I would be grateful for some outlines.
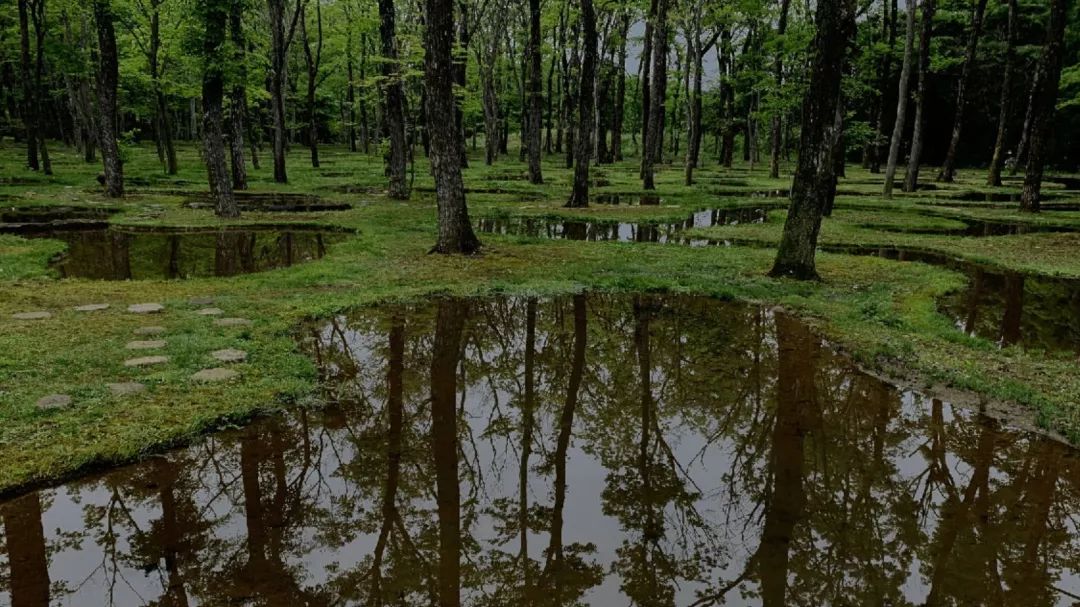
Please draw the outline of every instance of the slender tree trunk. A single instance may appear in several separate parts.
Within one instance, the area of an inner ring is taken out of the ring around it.
[[[246,39],[244,35],[242,18],[244,4],[239,0],[232,0],[229,15],[229,23],[231,38],[234,48],[234,61],[239,73],[231,92],[229,118],[230,134],[229,138],[232,186],[236,190],[244,190],[248,189],[244,139],[246,130],[246,113],[247,107],[246,84]]]
[[[541,139],[543,96],[542,67],[541,0],[529,0],[530,23],[529,30],[529,63],[528,120],[526,132],[529,182],[533,184],[543,184],[541,161]]]
[[[299,15],[299,3],[287,31],[285,20],[285,0],[267,0],[271,35],[269,87],[273,128],[273,153],[274,179],[276,183],[288,183],[286,167],[287,123],[286,117],[285,98],[287,82],[288,50]],[[304,0],[295,0],[300,3]]]
[[[920,38],[918,86],[916,97],[916,104],[912,140],[909,155],[907,172],[905,176],[904,192],[915,192],[918,186],[922,149],[924,144],[925,116],[927,100],[929,93],[930,63],[931,43],[933,32],[933,19],[936,12],[937,0],[923,0],[923,11]]]
[[[655,24],[659,9],[659,3],[665,0],[650,0],[650,8],[647,16],[643,41],[643,50],[640,58],[641,70],[640,84],[641,100],[641,142],[640,177],[643,181],[646,177],[646,167],[648,151],[650,148],[648,144],[652,97],[652,62]]]
[[[306,13],[306,9],[301,9],[300,22],[299,22],[301,34],[303,40],[305,63],[307,70],[307,89],[306,93],[308,120],[308,143],[312,168],[319,168],[320,164],[319,155],[319,134],[318,130],[317,97],[318,76],[320,68],[323,43],[323,35],[321,9],[321,1],[314,2],[316,14],[316,43],[314,51],[308,34]]]
[[[1008,19],[1006,49],[1003,68],[998,126],[993,155],[988,174],[987,184],[994,187],[1002,186],[1001,173],[1005,160],[1005,150],[1008,134],[1008,124],[1011,111],[1012,83],[1015,59],[1015,50],[1017,39],[1017,0],[1008,0]]]
[[[569,63],[566,70],[564,105],[564,112],[566,127],[565,139],[566,149],[566,168],[574,168],[574,164],[576,149],[575,141],[579,133],[575,133],[576,125],[574,111],[580,92],[579,87],[575,86],[573,76],[577,74],[580,79],[580,62],[581,44],[577,37],[579,24],[575,24],[571,32],[572,48]]]
[[[648,127],[643,166],[643,187],[647,190],[655,190],[655,164],[659,161],[663,151],[662,144],[666,105],[668,37],[667,20],[668,0],[657,0],[657,8],[655,22],[653,26],[652,58],[649,111],[647,115]]]
[[[1032,116],[1028,155],[1024,185],[1021,201],[1021,210],[1025,212],[1040,212],[1041,188],[1044,170],[1050,152],[1054,119],[1060,84],[1060,79],[1065,48],[1064,38],[1068,17],[1069,0],[1050,0],[1050,18],[1047,26],[1046,41],[1040,60],[1040,74],[1039,85],[1033,96],[1036,100]]]
[[[835,185],[834,155],[836,116],[841,99],[841,83],[849,45],[855,33],[856,0],[836,0],[818,3],[815,20],[817,30],[811,50],[812,58],[809,85],[803,104],[798,165],[792,187],[790,207],[771,275],[792,277],[803,280],[816,278],[815,256],[822,215]]]
[[[454,81],[460,89],[465,89],[467,85],[467,60],[470,47],[471,35],[469,27],[468,2],[464,0],[459,0],[458,5],[461,13],[457,22],[458,30],[458,51],[453,55],[461,59],[455,59],[453,63]],[[454,96],[455,106],[454,123],[459,133],[456,140],[460,145],[459,153],[461,157],[460,166],[467,169],[469,165],[464,136],[463,110],[461,106],[461,100]]]
[[[35,99],[32,72],[32,64],[30,46],[29,15],[29,0],[18,0],[19,25],[20,37],[20,58],[23,102],[21,110],[26,136],[26,153],[27,167],[34,171],[40,170],[37,147],[38,137],[37,129],[38,121],[38,105]]]
[[[383,115],[389,143],[386,158],[386,169],[389,180],[388,196],[393,199],[408,200],[410,193],[407,178],[407,158],[404,110],[405,100],[396,34],[396,14],[393,0],[379,0],[380,32],[382,59]]]
[[[203,14],[205,28],[204,37],[204,64],[202,82],[203,132],[204,153],[211,195],[215,202],[215,211],[218,217],[239,217],[239,211],[233,196],[231,180],[227,166],[223,124],[224,68],[226,61],[223,53],[229,9],[228,3],[211,0],[202,0],[200,8]]]
[[[576,208],[587,207],[589,203],[589,175],[593,143],[593,139],[589,135],[593,129],[594,91],[597,57],[598,37],[596,19],[592,0],[579,0],[581,13],[583,55],[580,82],[578,93],[578,119],[573,190],[570,199],[565,206]]]
[[[973,8],[970,33],[965,55],[965,60],[957,87],[956,106],[954,122],[949,146],[944,164],[938,177],[939,181],[950,183],[954,181],[956,160],[962,130],[968,83],[975,63],[978,44],[983,28],[983,18],[988,0],[978,0]]]
[[[1013,165],[1010,171],[1010,175],[1016,175],[1021,165],[1021,161],[1027,152],[1035,110],[1038,101],[1037,94],[1041,89],[1042,69],[1042,64],[1040,61],[1036,66],[1032,79],[1025,118],[1022,128],[1020,140],[1018,144]]]
[[[626,79],[627,40],[631,23],[629,12],[622,17],[621,26],[619,32],[618,60],[616,64],[615,85],[616,85],[612,123],[611,147],[613,161],[618,162],[623,160],[623,134],[625,118]]]
[[[172,120],[167,98],[161,82],[160,57],[160,6],[161,0],[154,0],[151,6],[149,62],[151,79],[154,90],[155,104],[155,125],[157,129],[156,136],[160,150],[160,154],[167,174],[175,176],[178,172],[178,164],[175,146]]]
[[[109,0],[94,0],[94,12],[98,36],[98,75],[99,143],[103,160],[105,195],[116,199],[124,196],[123,168],[118,139],[117,95],[118,77],[118,56],[111,4]]]
[[[893,194],[894,184],[905,127],[914,49],[915,28],[917,4],[916,0],[909,0],[907,8],[906,37],[903,64],[899,81],[898,92],[897,111],[891,140],[884,185],[884,196],[890,199]]]
[[[425,0],[426,13],[425,44],[425,80],[427,99],[427,122],[431,142],[430,159],[435,180],[438,209],[438,240],[432,252],[447,254],[459,253],[471,254],[479,251],[480,245],[470,222],[465,196],[461,163],[464,146],[455,118],[456,106],[453,90],[454,80],[454,62],[452,54],[454,43],[454,0]]]
[[[883,39],[886,40],[888,50],[884,53],[879,64],[878,89],[874,95],[873,110],[873,139],[867,143],[864,149],[864,166],[875,174],[880,172],[882,142],[885,140],[884,126],[885,104],[884,92],[888,86],[892,70],[892,51],[895,45],[897,33],[897,0],[883,0]]]
[[[785,37],[791,0],[781,0],[781,9],[777,27],[777,36],[781,43],[778,47],[774,65],[774,77],[777,95],[781,95],[784,81],[783,42]],[[771,142],[770,177],[775,179],[779,177],[779,168],[781,157],[782,134],[783,124],[782,112],[778,110],[772,116],[770,144]]]

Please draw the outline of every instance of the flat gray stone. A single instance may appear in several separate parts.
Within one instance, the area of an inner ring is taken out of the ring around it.
[[[121,396],[130,395],[140,393],[146,390],[146,386],[144,384],[136,382],[121,382],[119,383],[109,383],[105,385],[114,395]]]
[[[164,306],[159,303],[144,303],[142,304],[135,304],[131,305],[127,308],[128,312],[140,314],[147,314],[158,313],[164,310]]]
[[[40,409],[48,410],[53,409],[66,408],[72,404],[72,397],[65,394],[53,394],[40,398],[35,405]]]
[[[196,306],[207,306],[213,304],[215,300],[211,297],[197,297],[189,300],[189,304]]]
[[[204,308],[197,311],[196,313],[200,315],[207,316],[218,316],[224,314],[224,311],[219,308],[212,308]]]
[[[199,382],[209,383],[227,381],[238,377],[239,373],[231,369],[219,368],[211,368],[202,370],[192,375],[192,380]]]
[[[250,326],[253,324],[250,320],[243,318],[222,318],[214,321],[214,325],[220,327],[227,327]]]
[[[156,326],[146,326],[137,328],[134,332],[136,335],[145,336],[151,336],[164,334],[166,331],[166,327]]]
[[[89,304],[75,307],[74,310],[80,312],[88,312],[99,311],[107,309],[110,307],[110,304]]]
[[[126,360],[123,364],[127,367],[142,367],[163,364],[167,363],[169,360],[169,356],[150,356],[146,357],[140,357]]]
[[[46,311],[36,311],[32,312],[28,312],[16,313],[12,315],[12,318],[16,320],[39,320],[51,318],[52,314]]]
[[[166,340],[150,340],[148,341],[133,341],[126,344],[126,349],[131,350],[137,350],[158,349],[166,346]]]
[[[211,353],[211,356],[217,360],[223,362],[228,363],[245,362],[247,354],[243,351],[235,349],[223,349]]]

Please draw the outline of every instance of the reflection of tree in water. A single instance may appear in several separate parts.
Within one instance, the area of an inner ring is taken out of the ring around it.
[[[86,526],[58,534],[41,520],[57,500],[47,491],[2,505],[6,559],[4,589],[39,604],[42,591],[86,604],[89,590],[114,589],[121,605],[130,586],[148,603],[165,607],[228,601],[264,605],[560,605],[630,603],[641,605],[796,604],[963,604],[1050,605],[1066,600],[1060,571],[1076,571],[1080,555],[1071,517],[1078,501],[1075,457],[1058,444],[1002,429],[989,420],[953,410],[942,402],[919,403],[856,371],[791,318],[758,309],[697,298],[593,296],[543,301],[524,299],[458,300],[357,312],[311,328],[307,342],[336,408],[311,420],[301,411],[212,438],[191,449],[68,486]],[[54,556],[84,550],[86,559]]]

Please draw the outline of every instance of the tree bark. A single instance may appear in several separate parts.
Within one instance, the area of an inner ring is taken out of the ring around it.
[[[405,100],[396,34],[396,14],[393,0],[379,0],[380,32],[383,60],[381,64],[383,79],[383,111],[389,146],[386,158],[386,168],[389,181],[388,196],[393,199],[403,200],[409,198],[410,193],[406,173],[407,156],[406,145],[404,109]]]
[[[988,0],[977,0],[972,13],[970,32],[965,55],[965,60],[957,87],[956,106],[954,121],[950,142],[945,161],[937,180],[948,183],[954,182],[956,159],[962,130],[968,83],[976,58],[978,44],[982,31],[985,11]]]
[[[117,95],[118,77],[118,57],[114,24],[114,17],[110,0],[94,0],[94,12],[98,37],[98,76],[99,142],[103,162],[105,195],[114,199],[124,196],[123,168],[118,139]]]
[[[317,104],[316,96],[323,44],[323,31],[321,9],[321,2],[316,0],[315,4],[316,18],[316,41],[314,51],[308,34],[306,10],[301,8],[300,23],[301,36],[303,40],[305,64],[307,72],[307,86],[306,95],[308,119],[307,142],[309,147],[311,164],[313,168],[319,168],[319,142]]]
[[[922,150],[924,142],[925,118],[926,103],[929,91],[931,41],[933,33],[933,19],[936,12],[937,0],[923,0],[923,11],[920,38],[918,86],[916,97],[916,107],[914,120],[912,140],[909,155],[907,171],[903,188],[905,192],[916,192],[918,185]]]
[[[903,64],[899,81],[898,92],[897,111],[891,140],[884,185],[884,196],[892,199],[895,177],[905,128],[913,57],[917,3],[916,0],[909,0],[907,8],[906,38]]]
[[[776,33],[780,43],[774,63],[774,77],[777,95],[782,95],[782,89],[784,81],[783,44],[786,33],[791,0],[781,0],[781,8]],[[770,170],[770,178],[779,178],[779,168],[781,157],[782,134],[783,122],[782,113],[778,109],[772,117],[770,141],[771,145]]]
[[[178,164],[175,146],[172,120],[166,96],[161,81],[160,56],[161,39],[160,30],[160,10],[161,0],[154,0],[151,4],[149,45],[148,59],[151,79],[154,90],[155,104],[155,119],[156,137],[165,169],[167,174],[175,176],[178,172]]]
[[[1002,186],[1001,173],[1005,160],[1005,150],[1008,134],[1008,123],[1011,111],[1011,93],[1015,59],[1015,49],[1017,41],[1017,0],[1008,0],[1008,16],[1006,50],[1004,60],[1000,101],[999,108],[999,118],[994,150],[988,173],[987,184],[994,187]]]
[[[612,123],[611,149],[613,161],[618,162],[623,160],[623,134],[625,118],[626,81],[627,42],[631,22],[629,12],[623,16],[619,34],[618,60],[616,65],[614,109]]]
[[[274,179],[276,183],[287,183],[286,156],[286,145],[287,129],[285,102],[285,91],[287,84],[288,51],[304,0],[296,0],[297,4],[289,26],[286,29],[285,16],[286,0],[267,0],[271,34],[270,71],[268,78],[268,86],[271,99],[271,108],[273,128],[273,153]]]
[[[647,190],[655,190],[655,166],[662,154],[662,143],[666,104],[667,59],[668,43],[667,16],[668,0],[657,0],[652,42],[650,95],[649,110],[647,114],[647,135],[645,143],[643,162],[643,188]]]
[[[202,81],[203,133],[204,153],[211,195],[215,203],[216,216],[232,218],[240,215],[233,195],[229,172],[227,168],[223,125],[224,67],[226,60],[222,51],[226,35],[226,26],[229,15],[229,3],[212,0],[202,0],[200,8],[203,14],[205,28],[204,37],[203,58],[204,64]]]
[[[231,91],[229,119],[230,133],[229,137],[232,184],[234,190],[244,190],[248,189],[244,141],[245,133],[247,101],[246,90],[246,40],[244,35],[242,19],[244,4],[238,0],[232,0],[229,17],[231,39],[234,46],[234,61],[239,71],[236,82]]]
[[[790,207],[774,265],[770,274],[775,277],[785,276],[803,280],[817,278],[815,255],[822,216],[835,182],[834,153],[836,117],[841,98],[841,83],[848,52],[855,30],[856,0],[836,0],[818,3],[815,20],[817,29],[812,48],[812,60],[809,86],[803,102],[798,163],[792,188]]]
[[[1052,133],[1060,82],[1064,51],[1064,36],[1067,24],[1069,0],[1050,0],[1050,16],[1046,33],[1046,41],[1040,60],[1040,76],[1038,87],[1033,96],[1036,101],[1033,107],[1027,164],[1023,191],[1021,199],[1021,212],[1040,212],[1041,187],[1044,169],[1051,146]]]
[[[426,11],[425,44],[425,80],[427,100],[426,116],[430,139],[430,160],[435,180],[438,209],[438,240],[432,252],[446,254],[473,254],[479,250],[480,244],[470,222],[465,196],[461,163],[464,146],[455,118],[456,106],[453,90],[454,78],[454,61],[452,55],[454,31],[454,0],[425,0]]]
[[[589,175],[593,144],[593,138],[588,135],[593,131],[594,93],[598,39],[596,17],[592,0],[579,0],[581,13],[582,37],[583,54],[580,81],[577,95],[578,99],[578,124],[577,129],[573,191],[566,206],[573,208],[587,207],[589,203]]]
[[[541,138],[543,102],[541,14],[541,0],[529,0],[530,23],[529,32],[529,84],[528,99],[529,107],[527,131],[526,135],[527,141],[528,170],[529,182],[533,184],[543,184],[541,162]]]
[[[29,0],[18,0],[18,5],[20,40],[20,60],[23,102],[21,110],[25,131],[27,168],[37,172],[40,168],[37,149],[38,135],[37,131],[38,115],[38,105],[35,100],[32,72],[32,65],[30,47],[29,16]]]
[[[648,144],[652,97],[652,61],[655,23],[659,8],[659,3],[665,0],[650,0],[650,8],[646,19],[642,53],[640,58],[641,70],[640,84],[641,100],[641,146],[642,152],[640,162],[640,178],[645,180],[645,173],[647,150],[651,149]]]
[[[887,43],[888,50],[881,59],[879,67],[878,84],[878,89],[875,93],[873,107],[873,139],[867,143],[864,149],[864,166],[875,174],[880,172],[882,142],[885,137],[883,130],[884,126],[885,106],[884,91],[887,89],[892,68],[892,50],[895,45],[897,33],[897,17],[898,5],[897,0],[884,0],[883,5],[883,36]]]

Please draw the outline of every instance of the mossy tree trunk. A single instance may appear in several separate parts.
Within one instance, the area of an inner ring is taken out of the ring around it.
[[[223,124],[224,70],[227,59],[223,53],[230,2],[218,2],[214,0],[202,0],[199,6],[204,22],[202,94],[203,125],[202,130],[205,160],[207,168],[210,191],[215,204],[216,216],[230,218],[240,216],[233,194],[231,178],[227,165],[226,150]]]
[[[1021,203],[1021,210],[1025,212],[1036,212],[1040,211],[1041,186],[1047,157],[1050,153],[1053,125],[1060,84],[1060,79],[1065,48],[1064,37],[1068,16],[1069,0],[1050,0],[1050,17],[1047,25],[1045,45],[1040,60],[1040,78],[1036,89],[1033,94],[1034,104],[1032,109],[1027,166]]]
[[[105,195],[114,198],[124,197],[123,165],[118,142],[117,92],[119,75],[118,56],[114,24],[114,14],[109,0],[95,0],[93,5],[98,39],[98,78],[99,142],[103,162]]]
[[[389,183],[388,196],[393,199],[408,199],[410,194],[406,174],[407,159],[404,110],[405,100],[396,34],[396,14],[393,0],[379,0],[380,32],[382,59],[381,65],[383,78],[383,116],[389,144],[386,158]]]

